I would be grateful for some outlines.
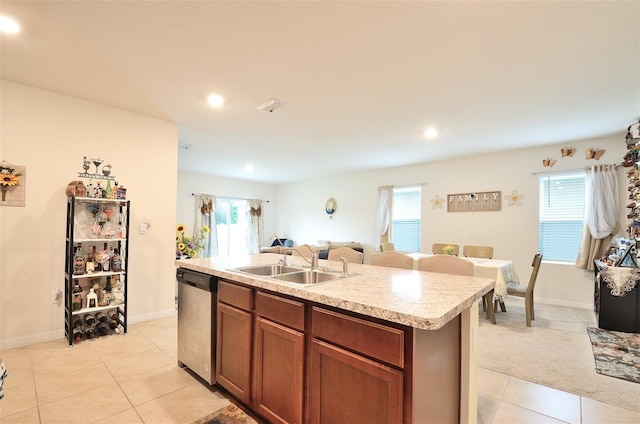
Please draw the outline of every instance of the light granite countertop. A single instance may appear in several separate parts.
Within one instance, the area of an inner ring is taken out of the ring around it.
[[[349,264],[349,273],[358,274],[331,281],[310,285],[302,285],[234,271],[234,268],[246,266],[276,264],[283,255],[265,253],[251,256],[183,259],[174,261],[177,266],[235,281],[251,286],[342,309],[424,330],[434,330],[442,327],[452,319],[471,306],[495,286],[495,281],[491,279],[442,274],[358,264]],[[319,260],[319,266],[335,271],[342,272],[342,263],[337,261]],[[309,266],[302,257],[287,256],[287,265]]]

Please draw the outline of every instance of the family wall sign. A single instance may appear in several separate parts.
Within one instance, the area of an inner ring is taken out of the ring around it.
[[[492,191],[488,192],[477,192],[453,194],[447,194],[447,212],[465,212],[488,211],[501,211],[501,191]]]

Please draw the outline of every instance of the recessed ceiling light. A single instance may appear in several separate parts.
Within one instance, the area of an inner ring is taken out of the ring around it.
[[[254,166],[251,164],[246,164],[244,168],[245,172],[249,173],[253,173],[254,171]]]
[[[20,25],[13,19],[6,16],[0,16],[0,32],[13,34],[16,33],[20,31]]]
[[[207,100],[210,105],[214,107],[220,107],[224,104],[224,100],[220,95],[216,94],[212,94],[208,96]]]
[[[437,129],[433,128],[427,128],[424,132],[424,137],[428,139],[433,139],[437,137],[438,133]]]

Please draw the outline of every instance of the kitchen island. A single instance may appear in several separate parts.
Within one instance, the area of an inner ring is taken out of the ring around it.
[[[476,378],[477,358],[475,347],[478,314],[477,302],[495,286],[494,280],[355,264],[349,264],[349,276],[311,285],[283,282],[267,276],[250,275],[236,270],[241,267],[276,264],[283,255],[262,254],[249,256],[178,260],[175,265],[218,277],[216,382],[259,415],[273,422],[394,422],[415,423],[438,422],[475,422],[477,406]],[[342,271],[342,263],[321,260],[319,265],[338,273]],[[292,256],[287,258],[288,265],[305,266],[303,258]]]

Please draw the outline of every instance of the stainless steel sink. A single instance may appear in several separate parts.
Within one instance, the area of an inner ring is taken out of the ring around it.
[[[255,275],[266,276],[273,276],[286,273],[301,272],[302,270],[301,268],[297,267],[279,264],[272,264],[268,265],[260,265],[244,267],[236,268],[234,269],[237,271],[243,272]]]
[[[342,274],[326,272],[315,270],[306,270],[297,272],[275,275],[273,278],[277,280],[284,281],[301,284],[313,284],[335,280],[341,278]]]

